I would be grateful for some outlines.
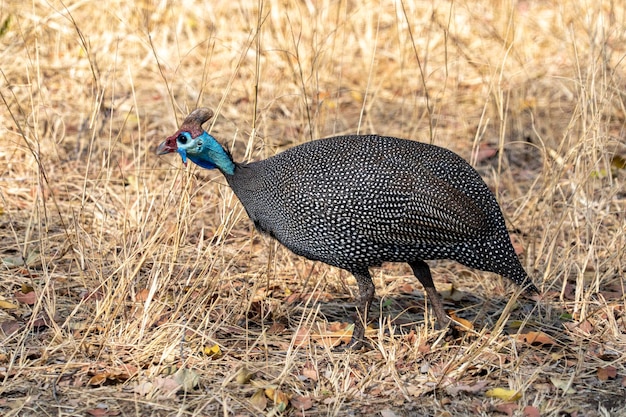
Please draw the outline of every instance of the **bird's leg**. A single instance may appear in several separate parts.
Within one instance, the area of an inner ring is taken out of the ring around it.
[[[408,263],[412,269],[414,274],[420,282],[423,285],[428,298],[431,304],[439,325],[442,329],[448,324],[450,320],[445,311],[440,297],[435,288],[429,266],[421,260]]]
[[[364,340],[365,328],[367,324],[367,319],[368,311],[374,297],[375,289],[369,270],[366,267],[365,269],[352,272],[357,282],[359,290],[359,299],[357,307],[357,317],[355,321],[353,333],[350,343],[348,347],[352,349],[360,349],[364,344]]]

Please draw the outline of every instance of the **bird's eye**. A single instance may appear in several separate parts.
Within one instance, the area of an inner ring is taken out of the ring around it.
[[[183,145],[186,144],[188,139],[185,135],[181,134],[177,137],[178,144],[179,143]]]

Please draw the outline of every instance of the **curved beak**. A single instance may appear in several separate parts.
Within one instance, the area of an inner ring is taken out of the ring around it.
[[[156,150],[156,154],[158,155],[162,155],[174,152],[178,151],[177,150],[177,146],[175,137],[169,137],[158,146]]]

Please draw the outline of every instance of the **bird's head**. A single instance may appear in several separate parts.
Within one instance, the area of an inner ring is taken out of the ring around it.
[[[161,155],[176,152],[180,154],[184,164],[186,164],[188,158],[197,165],[207,169],[219,168],[224,173],[232,175],[234,172],[234,164],[228,152],[217,142],[215,138],[202,129],[202,124],[212,118],[214,114],[213,111],[207,108],[198,108],[188,115],[178,131],[164,141],[157,147],[156,154]]]

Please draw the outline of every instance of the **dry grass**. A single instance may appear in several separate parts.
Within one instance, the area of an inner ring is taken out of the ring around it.
[[[0,338],[0,413],[7,415],[375,415],[485,415],[509,411],[516,415],[609,416],[626,414],[626,324],[624,278],[626,267],[626,171],[618,159],[626,157],[626,10],[622,1],[547,0],[426,2],[402,1],[258,1],[19,2],[10,0],[1,6],[0,205]],[[403,264],[374,270],[380,319],[370,334],[374,348],[367,352],[334,353],[318,336],[320,327],[336,330],[353,318],[354,283],[347,273],[302,259],[255,232],[242,209],[218,173],[182,166],[178,157],[155,157],[155,145],[177,128],[177,121],[198,105],[208,105],[220,113],[212,130],[241,159],[259,159],[313,138],[360,131],[407,137],[447,146],[473,162],[496,192],[515,239],[524,249],[524,264],[544,293],[543,299],[507,303],[516,288],[502,279],[448,262],[432,263],[437,285],[463,291],[446,297],[447,308],[474,322],[475,330],[453,340],[433,328],[420,287]],[[508,401],[486,395],[492,387],[517,390],[522,398]],[[494,158],[477,158],[477,149],[500,149]]]

